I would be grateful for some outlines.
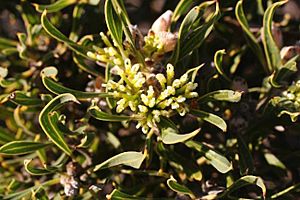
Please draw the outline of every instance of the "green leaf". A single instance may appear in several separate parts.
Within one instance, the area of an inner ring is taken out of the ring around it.
[[[274,70],[273,74],[269,77],[269,80],[272,86],[276,88],[280,88],[281,87],[287,82],[287,78],[296,72],[297,72],[297,64],[296,60],[298,59],[298,56],[295,56],[295,57],[291,59],[282,66]]]
[[[264,156],[268,164],[282,169],[285,170],[286,170],[286,166],[273,154],[269,152],[265,152],[267,153],[264,153]]]
[[[4,144],[12,141],[15,139],[13,135],[8,132],[7,130],[2,127],[0,127],[0,144]]]
[[[54,26],[51,23],[47,18],[47,12],[48,11],[44,10],[41,16],[41,23],[46,32],[51,36],[57,40],[64,43],[71,49],[77,53],[81,55],[86,58],[90,59],[87,55],[87,54],[89,50],[79,45],[68,38],[63,34]]]
[[[122,49],[122,47],[123,37],[122,39],[123,34],[122,23],[115,11],[111,0],[107,0],[105,3],[105,12],[104,10],[105,15],[105,19],[108,29],[111,34],[111,36],[117,47]]]
[[[222,173],[226,173],[233,169],[232,164],[228,161],[226,157],[217,152],[208,146],[202,143],[201,143],[194,141],[190,140],[186,142],[185,141],[186,146],[187,146],[196,150],[201,153],[203,153],[206,159],[210,161],[210,164],[220,172]]]
[[[18,155],[31,153],[36,151],[37,150],[44,148],[50,144],[46,144],[38,142],[24,141],[12,141],[0,147],[0,154],[13,155]]]
[[[233,183],[225,192],[218,196],[218,198],[222,199],[223,198],[228,197],[226,198],[235,199],[240,197],[234,197],[230,195],[232,193],[239,189],[244,187],[248,185],[255,185],[259,187],[262,191],[262,194],[264,198],[266,194],[266,188],[263,181],[260,177],[249,175],[242,177]],[[260,197],[259,199],[261,199]]]
[[[106,198],[112,200],[146,200],[147,198],[136,197],[132,195],[127,194],[118,190],[119,189],[114,189],[111,194],[107,195]]]
[[[286,3],[288,1],[280,1],[275,3],[268,7],[264,15],[263,20],[262,39],[263,44],[269,70],[271,72],[281,67],[282,63],[281,62],[280,52],[272,35],[272,19],[276,8]]]
[[[176,179],[173,178],[175,177],[170,176],[172,177],[168,179],[167,182],[168,187],[174,191],[180,194],[183,194],[188,195],[192,198],[190,199],[195,199],[195,196],[191,190],[185,186],[178,183]]]
[[[242,92],[230,90],[218,90],[206,94],[197,99],[199,103],[205,103],[211,101],[221,101],[234,102],[239,102],[241,98],[242,94]]]
[[[42,13],[45,10],[47,10],[48,13],[56,12],[61,10],[68,6],[69,6],[77,2],[79,0],[58,0],[51,4],[47,5],[42,5],[34,3],[33,4],[33,5],[37,11]]]
[[[65,141],[64,137],[64,133],[60,130],[57,124],[53,123],[53,119],[50,117],[54,115],[55,111],[68,102],[72,101],[73,102],[79,103],[74,95],[67,93],[66,94],[62,94],[56,97],[49,102],[44,108],[41,112],[39,116],[40,125],[45,133],[51,141],[68,155],[71,155],[72,152]]]
[[[221,118],[219,116],[215,115],[214,114],[199,110],[191,110],[191,114],[192,114],[198,117],[203,120],[208,122],[216,126],[222,130],[224,132],[228,131],[227,130],[227,125],[225,121]]]
[[[101,169],[110,168],[119,165],[124,165],[135,168],[135,169],[139,169],[141,165],[145,158],[145,154],[141,153],[142,152],[129,151],[128,152],[124,152],[110,158],[102,163],[95,166],[94,171],[97,171]]]
[[[253,172],[254,168],[254,165],[252,156],[250,151],[242,136],[238,135],[237,139],[238,143],[238,149],[240,170],[240,174],[243,175],[249,174]]]
[[[88,109],[88,113],[94,118],[98,120],[104,121],[115,122],[126,121],[135,119],[134,116],[116,115],[111,114],[101,111],[99,107],[97,106],[92,106]]]
[[[25,106],[41,106],[43,102],[42,101],[41,99],[33,97],[27,96],[25,92],[21,91],[16,91],[12,93],[11,93],[9,98],[10,100],[11,101],[18,105]]]
[[[163,143],[166,144],[174,144],[178,143],[183,142],[193,137],[199,133],[201,129],[200,128],[190,133],[184,134],[179,134],[178,130],[173,128],[169,126],[165,123],[160,123],[159,125],[161,129],[161,138]]]
[[[87,148],[92,145],[93,142],[95,137],[95,133],[91,132],[87,132],[89,133],[86,133],[83,139],[82,138],[79,145],[76,146],[79,148]]]
[[[178,34],[178,40],[176,46],[171,59],[173,64],[182,59],[186,56],[193,52],[193,50],[198,48],[202,44],[204,40],[210,33],[212,31],[213,25],[219,17],[219,6],[218,2],[214,1],[207,1],[191,9],[191,10],[185,17],[180,27]],[[200,21],[206,9],[215,3],[216,7],[215,12],[207,18],[204,24],[200,25]]]
[[[257,56],[261,64],[264,68],[265,72],[269,74],[270,72],[266,64],[263,52],[256,37],[254,36],[250,30],[248,23],[248,22],[244,13],[243,6],[242,7],[243,0],[241,0],[236,4],[235,13],[236,17],[242,28],[246,36],[247,42],[249,45],[254,54]]]
[[[180,17],[185,14],[192,5],[193,4],[193,0],[180,0],[180,1],[177,5],[174,11],[172,18],[172,23],[177,22]]]
[[[84,92],[76,90],[71,89],[63,86],[53,80],[54,79],[55,79],[58,72],[56,68],[54,67],[45,67],[41,72],[42,81],[44,85],[47,89],[53,93],[59,95],[57,94],[69,93],[75,96],[77,99],[82,100],[92,98],[100,98],[109,97],[112,96],[106,93],[90,92]]]
[[[27,159],[24,160],[24,165],[25,169],[28,173],[32,175],[39,176],[55,173],[58,169],[53,167],[49,168],[35,168],[31,166],[30,165],[30,164],[32,160],[31,158],[31,160]]]
[[[216,68],[218,72],[222,77],[229,82],[231,82],[231,80],[226,74],[223,69],[222,64],[223,59],[223,55],[226,54],[224,48],[223,50],[219,50],[215,53],[214,58],[214,63]]]

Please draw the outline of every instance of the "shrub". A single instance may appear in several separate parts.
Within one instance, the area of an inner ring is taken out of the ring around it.
[[[0,73],[0,161],[0,198],[7,199],[222,199],[278,199],[295,199],[299,190],[298,133],[299,127],[297,123],[300,112],[300,87],[298,67],[300,48],[297,43],[299,32],[299,16],[293,10],[300,8],[296,1],[268,1],[268,5],[260,1],[195,1],[189,0],[173,1],[165,0],[160,8],[158,1],[86,0],[63,0],[31,3],[25,0],[20,2],[14,1],[1,2]],[[148,29],[141,26],[151,21]]]

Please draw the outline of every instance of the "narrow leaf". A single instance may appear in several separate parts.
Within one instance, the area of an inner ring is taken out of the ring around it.
[[[222,63],[223,59],[223,55],[225,54],[225,50],[219,50],[215,53],[214,58],[214,63],[216,68],[218,72],[222,77],[229,82],[231,82],[231,80],[226,74],[223,69]]]
[[[172,177],[167,180],[167,184],[169,188],[178,193],[181,194],[189,195],[192,199],[195,199],[195,196],[192,191],[185,186],[178,183],[176,179],[173,178],[175,177]]]
[[[239,102],[241,98],[242,94],[242,92],[235,91],[231,90],[218,90],[206,94],[197,99],[199,103],[205,103],[211,101],[222,101],[235,102]]]
[[[11,92],[9,99],[16,104],[22,106],[41,106],[43,102],[42,101],[41,99],[33,97],[27,96],[26,93],[25,93],[21,91],[16,91],[12,93]]]
[[[161,130],[161,134],[162,142],[165,144],[174,144],[178,143],[183,142],[193,137],[199,133],[201,129],[200,128],[190,133],[184,134],[179,134],[178,131],[170,127],[163,127]]]
[[[228,131],[227,130],[227,125],[225,121],[221,118],[218,116],[211,113],[206,112],[204,111],[196,110],[192,110],[191,113],[196,116],[203,120],[208,122],[216,126],[222,130],[224,132]]]
[[[54,167],[50,168],[46,169],[47,168],[35,168],[30,165],[30,164],[32,160],[25,159],[24,161],[24,165],[25,169],[29,174],[39,176],[45,175],[49,174],[54,173],[59,169],[56,168],[52,168]]]
[[[33,4],[33,5],[38,12],[44,12],[42,11],[47,10],[48,13],[56,12],[61,10],[68,6],[69,6],[77,2],[79,0],[58,0],[51,4],[47,5],[42,5],[34,3]]]
[[[50,144],[46,144],[38,142],[24,141],[12,141],[0,147],[0,154],[13,155],[18,155],[31,153],[37,150],[44,148]]]
[[[51,36],[57,40],[64,43],[71,49],[77,53],[81,55],[86,58],[90,59],[87,55],[88,52],[89,51],[76,43],[72,41],[63,34],[53,25],[51,23],[47,18],[47,12],[45,9],[41,17],[41,23],[46,32]]]
[[[272,19],[276,8],[286,3],[288,1],[280,1],[275,3],[268,7],[264,15],[263,20],[262,39],[263,44],[269,70],[272,72],[274,70],[282,66],[281,60],[280,53],[272,34]]]
[[[214,150],[208,146],[202,143],[201,143],[194,141],[190,140],[186,142],[185,141],[186,146],[187,146],[196,150],[201,153],[203,153],[206,159],[209,160],[211,165],[216,168],[219,172],[224,173],[230,172],[229,171],[233,168],[231,163],[227,160],[227,158]]]
[[[263,181],[260,177],[249,175],[245,176],[244,176],[236,181],[223,193],[219,196],[217,197],[219,198],[230,197],[230,199],[235,199],[239,197],[234,197],[230,195],[232,193],[238,190],[239,189],[244,187],[248,185],[255,185],[259,187],[262,191],[262,194],[264,198],[266,194],[266,188]]]
[[[268,73],[270,72],[266,65],[266,64],[262,48],[260,46],[257,39],[256,38],[252,33],[250,30],[248,23],[248,22],[244,13],[243,6],[242,7],[243,0],[240,0],[237,4],[235,9],[235,13],[236,17],[242,28],[246,36],[247,42],[249,45],[254,54],[257,56],[261,64],[264,68],[265,72]]]
[[[58,94],[69,93],[75,96],[77,99],[82,100],[92,98],[100,98],[109,97],[112,96],[106,93],[90,92],[84,92],[76,90],[71,89],[63,86],[53,80],[56,76],[58,72],[56,68],[54,67],[45,67],[41,72],[42,81],[45,87],[50,91],[58,95]]]
[[[101,169],[110,168],[119,165],[124,165],[135,168],[135,169],[139,169],[141,165],[145,158],[145,156],[144,154],[140,152],[128,151],[129,152],[124,152],[110,158],[102,163],[95,166],[94,171],[96,171]]]
[[[106,198],[112,200],[148,200],[146,199],[150,200],[147,198],[135,197],[135,196],[127,194],[118,190],[119,189],[114,189],[111,194],[107,195]]]
[[[131,116],[119,115],[115,115],[103,112],[103,110],[102,112],[98,106],[92,106],[88,109],[88,113],[94,118],[98,120],[105,121],[113,122],[126,121],[134,119],[135,118]]]
[[[56,97],[49,102],[40,113],[39,118],[40,124],[43,130],[50,140],[68,155],[71,155],[71,151],[64,139],[64,134],[58,127],[58,125],[53,123],[53,119],[51,119],[52,114],[53,115],[54,111],[58,109],[62,106],[68,102],[72,101],[73,102],[79,103],[76,98],[72,94],[66,93],[67,94],[62,94]]]

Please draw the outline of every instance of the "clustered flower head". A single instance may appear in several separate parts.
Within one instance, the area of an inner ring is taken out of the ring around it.
[[[147,74],[142,72],[141,68],[141,64],[137,63],[132,65],[130,60],[126,59],[124,62],[124,69],[117,65],[117,73],[120,77],[119,81],[110,80],[104,85],[117,101],[116,112],[120,113],[127,109],[131,110],[140,120],[138,121],[137,128],[142,128],[143,133],[148,133],[149,129],[156,127],[160,121],[160,116],[169,117],[176,113],[183,116],[188,112],[188,107],[185,100],[197,97],[198,93],[194,91],[198,85],[189,79],[190,70],[177,79],[175,79],[174,66],[168,63],[166,69],[166,74],[159,73],[157,74]]]

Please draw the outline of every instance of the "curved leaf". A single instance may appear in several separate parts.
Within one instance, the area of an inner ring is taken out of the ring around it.
[[[161,129],[161,138],[163,143],[166,144],[174,144],[178,143],[183,142],[193,137],[199,133],[201,129],[200,128],[190,133],[184,134],[179,134],[178,131],[170,127],[166,127]]]
[[[12,141],[15,139],[13,135],[8,132],[7,131],[7,130],[1,127],[0,128],[0,144],[4,144]]]
[[[252,33],[250,30],[248,23],[248,22],[244,13],[243,6],[242,7],[243,0],[241,0],[236,4],[235,13],[236,17],[242,28],[245,34],[246,34],[247,42],[252,50],[253,52],[258,58],[261,64],[264,68],[264,70],[268,73],[270,72],[266,65],[266,63],[264,57],[263,51],[260,46],[257,39],[256,38]]]
[[[36,151],[37,150],[44,148],[50,144],[46,144],[38,142],[24,141],[12,141],[0,147],[0,154],[13,155],[18,155],[31,153]]]
[[[106,198],[112,200],[148,200],[146,199],[150,200],[147,198],[135,197],[135,196],[127,194],[118,190],[119,189],[114,189],[111,194],[107,195]]]
[[[56,168],[52,168],[54,167],[50,168],[46,169],[47,168],[35,168],[31,166],[30,167],[30,163],[32,160],[25,159],[24,161],[24,165],[25,169],[29,174],[38,176],[45,175],[49,174],[54,173],[59,169]]]
[[[198,98],[198,102],[201,103],[205,103],[209,101],[220,101],[235,102],[239,102],[241,98],[242,94],[242,92],[230,90],[218,90],[206,94]]]
[[[228,131],[227,130],[227,125],[225,121],[223,119],[218,116],[211,113],[206,112],[204,111],[196,110],[192,110],[191,113],[192,114],[198,117],[203,120],[208,122],[216,126],[222,130],[224,132]]]
[[[170,176],[172,177],[168,179],[167,182],[168,187],[174,191],[180,194],[183,194],[188,195],[192,198],[190,199],[195,199],[195,196],[192,191],[185,186],[178,183],[176,179],[173,178],[175,177]]]
[[[56,110],[68,102],[72,101],[73,102],[79,103],[76,98],[76,97],[71,94],[67,93],[66,94],[62,94],[56,97],[49,102],[40,113],[39,118],[40,124],[43,130],[50,140],[57,146],[67,154],[70,155],[72,153],[68,145],[65,141],[64,137],[64,133],[61,131],[56,123],[53,123],[53,119],[51,117],[55,111]]]
[[[219,74],[225,78],[225,80],[228,80],[226,81],[231,82],[231,80],[226,74],[223,69],[222,64],[223,59],[223,55],[226,54],[224,48],[223,50],[219,50],[215,53],[214,58],[214,63],[217,70]]]
[[[224,173],[226,173],[233,169],[232,165],[233,164],[229,162],[226,157],[220,154],[205,144],[190,140],[190,141],[185,142],[186,146],[187,146],[196,150],[199,152],[203,153],[206,159],[209,160],[211,165],[216,168],[219,172]]]
[[[193,0],[181,0],[177,5],[175,9],[172,17],[172,21],[173,23],[177,21],[178,21],[178,20],[182,15],[186,14],[186,13],[191,6],[192,6],[193,2]]]
[[[120,19],[118,17],[113,7],[111,0],[107,0],[105,3],[105,12],[104,10],[105,16],[105,20],[109,31],[114,41],[119,48],[122,48],[122,44],[123,40],[122,38],[123,34],[122,23]]]
[[[178,40],[174,51],[172,57],[172,63],[174,64],[179,60],[190,54],[193,50],[197,48],[202,44],[204,40],[210,33],[212,31],[213,25],[219,17],[220,12],[219,11],[219,6],[218,2],[214,1],[207,1],[191,9],[189,13],[185,17],[180,27],[178,34]],[[215,3],[216,7],[215,12],[209,17],[203,25],[199,24],[201,20],[200,20],[203,16],[204,12],[207,8]]]
[[[55,78],[57,74],[58,73],[56,68],[54,67],[45,67],[41,72],[42,81],[44,85],[47,89],[55,94],[58,94],[69,93],[73,95],[78,99],[83,100],[81,99],[98,98],[108,97],[112,96],[106,93],[90,92],[84,92],[76,90],[71,89],[63,86],[51,79],[55,79]]]
[[[16,91],[12,93],[11,93],[9,97],[10,101],[14,102],[15,104],[23,106],[41,106],[43,102],[42,101],[41,99],[34,97],[27,96],[25,92],[20,91]]]
[[[230,194],[241,188],[242,188],[248,185],[255,185],[259,187],[262,191],[262,194],[264,198],[266,194],[266,188],[263,181],[260,177],[249,175],[242,177],[236,181],[223,193],[219,196],[217,197],[219,198],[223,198],[225,197],[230,198],[228,197],[236,199],[236,197],[234,197],[230,196]],[[259,199],[261,199],[260,197]]]
[[[142,152],[129,151],[128,152],[124,152],[110,158],[102,163],[95,166],[94,171],[96,171],[101,169],[110,168],[119,165],[123,164],[124,165],[135,168],[135,169],[139,169],[141,165],[145,158],[145,154],[141,153]]]
[[[79,0],[58,0],[51,4],[47,5],[42,5],[34,3],[33,4],[33,5],[38,12],[44,12],[42,11],[47,10],[48,13],[56,12],[61,10],[68,6],[69,6],[77,2]]]
[[[94,118],[98,120],[104,121],[115,122],[124,121],[133,120],[134,118],[134,116],[118,115],[114,115],[106,113],[100,110],[101,109],[97,106],[92,106],[88,109],[88,113]]]
[[[264,15],[263,19],[262,40],[267,61],[268,67],[271,72],[276,69],[281,67],[282,64],[281,61],[280,53],[275,41],[272,35],[272,19],[276,8],[286,3],[288,1],[280,1],[275,3],[268,7]]]
[[[86,58],[90,59],[91,58],[87,56],[88,50],[79,45],[68,38],[63,34],[54,26],[51,23],[47,18],[47,12],[48,11],[44,10],[41,16],[41,23],[46,32],[51,36],[57,40],[64,43],[71,49],[77,53],[81,55]]]

